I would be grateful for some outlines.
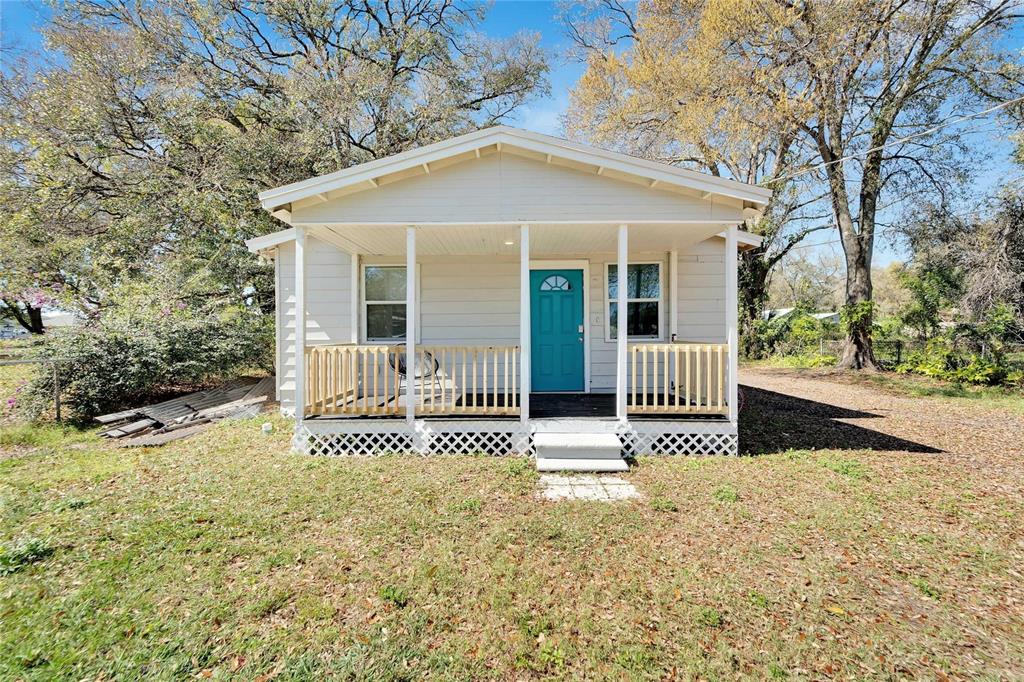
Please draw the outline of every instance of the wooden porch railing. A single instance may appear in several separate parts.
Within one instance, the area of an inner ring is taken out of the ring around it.
[[[453,346],[430,345],[417,347],[421,366],[427,366],[429,355],[437,365],[437,382],[418,381],[417,411],[422,414],[451,414],[520,415],[520,402],[517,388],[520,359],[518,346]]]
[[[664,343],[630,344],[627,366],[628,379],[627,412],[639,414],[716,414],[727,415],[729,411],[726,395],[726,370],[729,352],[728,344]]]
[[[399,372],[388,364],[388,356],[395,347],[384,345],[347,345],[313,346],[306,348],[306,415],[395,415],[404,414],[404,408],[394,399],[400,382]]]
[[[477,346],[425,345],[416,347],[417,362],[415,369],[410,367],[405,377],[400,371],[399,357],[404,359],[404,345],[337,345],[308,347],[306,354],[306,415],[397,416],[406,414],[406,381],[413,381],[415,415],[477,415],[500,416],[520,414],[519,380],[520,350],[518,346]]]

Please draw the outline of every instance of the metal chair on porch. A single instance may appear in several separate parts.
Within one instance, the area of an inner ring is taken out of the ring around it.
[[[420,354],[421,362],[416,363],[413,379],[416,383],[414,387],[414,395],[422,395],[426,398],[440,395],[443,390],[442,378],[439,372],[440,366],[438,362],[430,352],[425,351]],[[388,353],[388,364],[393,371],[397,371],[399,378],[393,399],[396,403],[404,398],[409,375],[406,354],[403,346],[393,346]],[[429,385],[430,392],[425,391]]]

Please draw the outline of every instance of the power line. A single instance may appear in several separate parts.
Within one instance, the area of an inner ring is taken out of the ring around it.
[[[761,185],[782,180],[791,179],[795,177],[869,154],[886,148],[890,146],[903,143],[919,137],[929,135],[945,127],[984,116],[1024,100],[1024,95],[998,104],[978,112],[945,121],[929,128],[885,143],[860,152],[853,153],[831,161],[819,163],[805,169],[760,182]]]

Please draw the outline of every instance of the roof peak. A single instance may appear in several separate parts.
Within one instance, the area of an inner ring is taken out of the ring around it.
[[[362,183],[367,190],[377,186],[376,178],[422,165],[429,173],[429,163],[470,152],[495,144],[500,153],[503,144],[540,154],[576,162],[598,168],[598,174],[607,169],[650,180],[651,188],[660,183],[670,186],[680,186],[700,191],[706,198],[712,195],[722,195],[761,205],[767,202],[772,192],[763,188],[655,161],[520,128],[501,124],[480,129],[393,155],[261,192],[259,198],[264,208],[272,211],[289,203]]]

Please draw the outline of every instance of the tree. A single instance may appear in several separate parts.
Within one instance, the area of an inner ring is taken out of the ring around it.
[[[244,239],[280,229],[280,224],[259,207],[258,191],[398,152],[501,121],[546,88],[546,62],[535,35],[493,40],[477,31],[484,10],[476,4],[454,0],[172,0],[156,3],[115,0],[69,0],[57,4],[45,34],[49,55],[19,60],[5,54],[0,84],[0,293],[23,302],[30,291],[91,318],[88,328],[47,343],[48,352],[135,348],[150,350],[126,356],[134,366],[87,374],[89,389],[66,394],[81,415],[101,408],[89,396],[102,396],[105,405],[153,393],[168,379],[199,380],[263,363],[269,353],[274,295],[272,269],[244,248]],[[216,347],[200,353],[199,340]]]
[[[942,206],[933,206],[903,226],[902,232],[913,255],[912,269],[904,280],[914,294],[915,305],[907,309],[911,314],[920,309],[929,312],[935,320],[941,311],[954,308],[965,323],[977,326],[1007,315],[1016,321],[1016,328],[1024,329],[1024,197],[1019,186],[1013,184],[1002,187],[975,207],[965,207],[958,210]]]
[[[273,287],[269,269],[244,249],[244,239],[280,228],[260,208],[255,194],[264,189],[390,154],[503,120],[524,102],[545,91],[546,64],[535,35],[493,41],[477,31],[484,9],[462,2],[176,0],[160,3],[136,3],[119,0],[71,0],[58,5],[45,33],[52,60],[7,59],[0,83],[0,241],[0,263],[21,291],[33,287],[91,316],[131,314],[141,306],[156,310],[183,305],[216,313],[234,306],[250,307],[256,315],[273,309]]]
[[[955,129],[941,128],[940,123],[994,101],[1010,102],[1021,93],[1020,67],[1014,55],[999,51],[999,37],[1018,18],[1016,1],[978,2],[971,0],[860,0],[834,3],[743,0],[732,4],[734,12],[716,17],[721,58],[746,74],[750,94],[768,111],[780,113],[798,128],[801,137],[813,148],[826,179],[833,216],[840,235],[846,261],[845,314],[848,338],[839,366],[850,368],[875,368],[871,344],[872,312],[871,266],[880,212],[887,194],[890,199],[933,193],[943,201],[949,199],[944,177],[957,176],[962,140]]]
[[[573,91],[566,123],[572,136],[646,157],[749,183],[767,185],[775,193],[762,214],[747,221],[746,229],[763,237],[762,246],[741,253],[739,279],[741,341],[745,355],[757,357],[766,351],[756,330],[765,305],[774,268],[806,235],[832,227],[820,220],[828,215],[819,204],[822,195],[809,178],[789,179],[789,175],[808,169],[807,155],[795,123],[736,94],[748,89],[743,77],[709,47],[703,3],[642,2],[637,7],[614,0],[596,0],[591,2],[563,5],[562,18],[581,58],[588,68]]]
[[[845,309],[847,342],[839,364],[848,368],[875,368],[871,344],[872,311],[871,268],[877,228],[887,202],[932,194],[947,202],[950,186],[963,179],[966,149],[959,130],[939,125],[992,102],[1015,102],[1022,91],[1021,70],[1014,54],[1000,50],[1000,37],[1018,17],[1016,0],[846,0],[842,2],[771,0],[641,0],[635,25],[642,27],[660,17],[676,18],[673,29],[687,47],[686,54],[699,55],[708,67],[678,72],[677,79],[724,78],[731,86],[728,95],[743,104],[728,111],[752,112],[738,117],[739,124],[763,126],[784,135],[792,135],[795,148],[809,151],[816,163],[812,172],[823,175],[833,221],[839,232],[846,263]],[[760,182],[769,186],[800,177],[801,170],[772,175]],[[649,64],[674,63],[671,50],[647,54]],[[737,118],[709,119],[709,123],[731,134]],[[671,89],[658,91],[671,112],[675,104]],[[747,133],[741,126],[736,133],[742,141]],[[616,0],[604,4],[618,8]]]

